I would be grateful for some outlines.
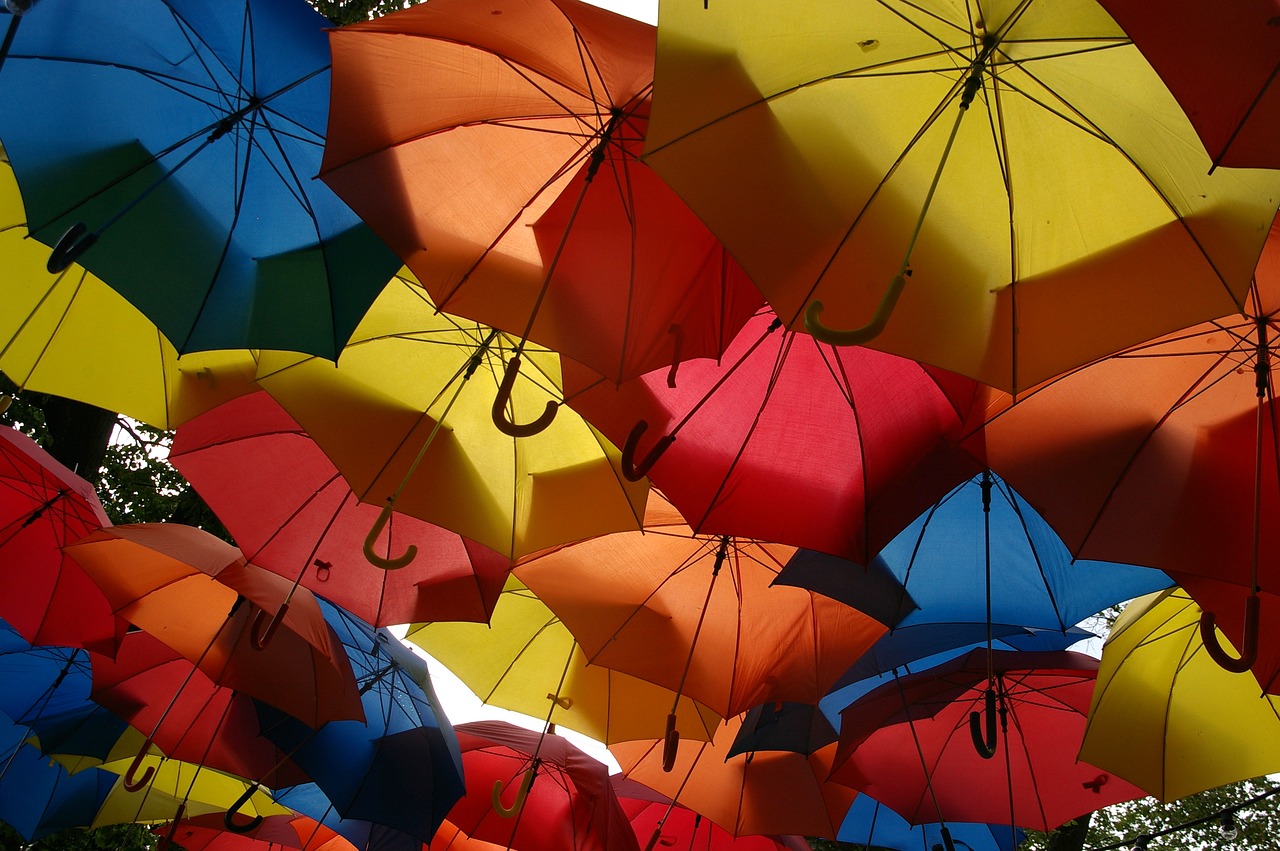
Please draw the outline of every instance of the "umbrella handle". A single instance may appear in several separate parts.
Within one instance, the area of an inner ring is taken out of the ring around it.
[[[176,836],[178,826],[185,813],[186,803],[184,800],[179,806],[166,833],[159,837],[156,846],[156,851],[167,851]]]
[[[370,563],[385,570],[392,570],[401,568],[409,564],[416,557],[417,551],[416,545],[410,544],[402,555],[395,557],[384,557],[378,554],[374,549],[376,541],[389,521],[393,510],[393,503],[389,500],[382,509],[366,537],[363,546],[363,554]]]
[[[975,749],[980,757],[984,759],[989,759],[993,757],[996,751],[997,738],[996,721],[996,691],[990,687],[985,690],[985,703],[983,712],[974,711],[970,713],[969,722],[971,736]],[[983,721],[985,717],[985,736],[983,729]]]
[[[905,285],[906,279],[904,274],[898,274],[892,280],[881,299],[870,322],[859,328],[844,330],[829,328],[821,323],[820,316],[824,309],[824,302],[816,299],[810,302],[805,311],[804,324],[807,331],[817,340],[836,346],[849,346],[862,344],[876,337],[883,331],[901,293]]]
[[[509,808],[501,802],[502,784],[500,780],[494,782],[491,795],[493,808],[501,816],[505,818],[511,818],[518,814],[523,807],[534,778],[535,770],[530,766],[524,773],[514,801]]]
[[[60,238],[53,248],[46,265],[47,271],[51,274],[59,274],[74,262],[98,240],[97,234],[87,232],[87,226],[81,222],[77,222],[69,227]]]
[[[235,818],[241,808],[247,804],[258,787],[258,783],[251,783],[244,792],[231,806],[224,814],[224,825],[228,831],[239,834],[243,834],[252,831],[261,825],[264,819],[261,815],[256,815],[250,818],[248,822],[237,822]]]
[[[1246,599],[1242,645],[1242,653],[1240,658],[1234,658],[1220,645],[1215,627],[1216,621],[1214,614],[1209,611],[1202,611],[1200,621],[1200,633],[1206,652],[1221,668],[1234,673],[1241,673],[1249,670],[1257,660],[1258,650],[1258,624],[1260,609],[1260,597],[1255,593],[1251,593]]]
[[[268,616],[265,610],[258,609],[250,626],[250,636],[251,644],[255,650],[264,650],[271,640],[282,621],[289,608],[289,603],[284,601],[263,629],[262,625]]]
[[[676,727],[676,715],[673,711],[667,717],[663,748],[662,768],[665,773],[673,770],[677,754],[680,735]]]
[[[136,775],[152,745],[152,739],[149,735],[144,741],[122,778],[122,784],[127,791],[136,792],[145,786],[156,772],[154,766],[148,766],[139,778]]]
[[[956,851],[956,847],[948,827],[945,825],[940,826],[940,834],[946,851]]]
[[[535,420],[526,424],[517,424],[507,418],[506,409],[511,397],[520,369],[521,359],[519,355],[515,355],[507,363],[505,373],[492,406],[492,418],[496,427],[505,434],[516,438],[533,436],[547,429],[555,417],[559,402],[548,400],[542,414]]]
[[[642,419],[634,425],[623,446],[621,456],[621,467],[624,477],[630,481],[636,482],[644,478],[652,467],[675,440],[675,435],[665,435],[658,440],[638,465],[634,462],[640,439],[648,427],[648,422]]]

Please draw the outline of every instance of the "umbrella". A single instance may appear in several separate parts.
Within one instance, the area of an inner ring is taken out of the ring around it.
[[[675,193],[638,158],[648,115],[654,51],[654,27],[577,0],[511,0],[479,6],[466,0],[437,1],[332,31],[334,71],[331,119],[321,176],[395,248],[442,309],[519,335],[506,370],[519,370],[527,339],[569,355],[615,380],[718,353],[763,299],[747,277]]]
[[[935,639],[928,644],[931,653],[1022,630],[1064,632],[1106,607],[1173,584],[1163,572],[1133,565],[1074,560],[1055,532],[1021,495],[996,476],[984,472],[953,489],[908,526],[874,558],[871,571],[833,570],[831,565],[811,559],[795,559],[782,570],[776,582],[812,589],[861,609],[886,590],[895,597],[890,602],[917,606],[891,625],[889,634],[904,645],[913,643],[911,632],[922,632]],[[868,579],[885,570],[901,584],[896,590],[881,583],[872,588]]]
[[[805,590],[769,585],[796,548],[748,539],[695,535],[671,505],[655,492],[651,494],[643,531],[602,536],[534,555],[518,562],[514,573],[560,618],[584,649],[589,662],[635,675],[697,700],[726,718],[767,701],[817,702],[833,681],[884,632],[884,625],[850,607]]]
[[[515,344],[505,335],[437,311],[419,285],[404,277],[392,281],[362,322],[337,367],[322,360],[267,352],[261,354],[259,382],[328,455],[362,501],[394,509],[439,525],[511,557],[604,532],[638,528],[647,484],[626,482],[618,471],[618,451],[580,418],[565,414],[536,438],[516,439],[493,427],[490,411],[503,403],[498,388],[504,374],[503,357]],[[554,354],[525,350],[526,365],[508,395],[511,408],[520,417],[558,397],[558,360]],[[402,566],[409,551],[381,563]],[[375,523],[372,539],[382,528]]]
[[[1280,64],[1280,48],[1272,37],[1277,6],[1270,0],[1247,0],[1217,10],[1212,27],[1197,27],[1203,8],[1192,0],[1158,2],[1100,0],[1100,4],[1109,12],[1159,74],[1183,108],[1212,159],[1213,166],[1277,168],[1280,164],[1272,141],[1280,130],[1280,88],[1272,87]]]
[[[691,743],[679,750],[669,772],[664,739],[623,742],[609,746],[624,776],[705,817],[736,838],[749,835],[798,835],[834,838],[844,816],[856,794],[851,788],[827,780],[837,746],[833,743],[808,754],[785,751],[762,751],[728,756],[728,752],[739,735],[741,716],[728,719],[710,743]]]
[[[1060,3],[1025,0],[992,8],[946,2],[808,0],[799,6],[752,2],[665,4],[659,13],[653,111],[642,157],[686,200],[744,267],[788,327],[804,327],[833,344],[858,342],[952,370],[1006,390],[1018,390],[1114,350],[1244,306],[1250,272],[1280,197],[1280,173],[1223,169],[1207,175],[1211,164],[1181,108],[1141,53],[1095,0]]]
[[[569,849],[611,849],[636,851],[638,844],[609,780],[607,767],[560,737],[548,732],[535,732],[500,721],[474,721],[456,725],[468,791],[448,815],[449,821],[470,837],[522,851],[565,851]]]
[[[896,678],[850,703],[840,712],[840,737],[831,780],[851,785],[894,810],[911,824],[965,822],[1018,825],[1047,831],[1072,818],[1115,803],[1143,797],[1146,793],[1127,782],[1077,758],[1097,671],[1097,659],[1070,651],[1042,652],[987,651],[979,649],[932,668]],[[983,712],[989,677],[994,668],[1001,705],[1001,731],[993,758],[975,747],[963,730],[973,733],[971,714]]]
[[[515,576],[509,578],[489,625],[452,622],[413,624],[405,636],[450,670],[486,704],[521,713],[583,734],[603,743],[663,735],[668,712],[675,704],[677,728],[685,739],[709,740],[722,719],[711,708],[642,679],[588,662],[586,655],[566,626]]]
[[[107,650],[114,647],[125,625],[115,618],[103,593],[75,562],[65,557],[60,547],[110,523],[92,485],[50,456],[31,439],[13,428],[0,427],[0,540],[0,583],[6,592],[0,596],[0,615],[32,644],[58,644]]]
[[[623,809],[627,814],[638,839],[647,840],[646,849],[675,848],[693,851],[808,851],[811,847],[802,837],[794,835],[780,836],[748,835],[736,837],[695,811],[681,805],[635,781],[615,774],[611,781]]]
[[[294,590],[291,605],[281,612],[280,606],[290,588],[287,580],[248,564],[236,548],[193,526],[145,523],[108,527],[67,546],[67,552],[100,584],[116,612],[181,654],[215,684],[240,691],[276,706],[315,727],[331,719],[364,718],[351,666],[344,649],[325,621],[316,597]],[[125,779],[132,787],[147,783],[148,772],[139,773],[150,745],[150,737],[139,751]],[[268,612],[282,613],[263,628]]]
[[[326,455],[268,394],[260,392],[232,401],[183,425],[176,433],[168,457],[214,511],[250,561],[331,600],[372,625],[386,625],[428,620],[488,621],[510,567],[509,561],[497,552],[436,526],[398,512],[387,523],[386,545],[398,547],[407,542],[430,554],[404,570],[388,571],[376,568],[361,555],[361,543],[378,516],[379,507],[361,503]]]
[[[977,390],[974,382],[901,358],[862,348],[840,349],[815,342],[812,336],[781,330],[774,313],[759,311],[734,339],[721,362],[704,359],[684,364],[676,388],[669,387],[664,372],[652,372],[618,386],[565,360],[565,396],[570,405],[623,449],[624,470],[630,476],[647,475],[699,533],[740,535],[827,552],[865,564],[929,504],[978,471],[971,458],[953,446],[961,416]]]
[[[292,815],[274,815],[264,819],[257,827],[243,833],[238,833],[226,830],[221,818],[214,814],[207,814],[185,820],[174,833],[172,841],[186,851],[274,851],[287,848],[301,849],[303,844],[294,825],[297,817]],[[154,832],[167,834],[167,828],[159,828]]]
[[[26,218],[16,181],[0,149],[0,281],[0,296],[8,307],[0,319],[0,370],[19,387],[69,398],[121,413],[165,431],[224,400],[254,389],[255,362],[249,351],[196,352],[181,357],[154,324],[119,294],[76,263],[54,276],[46,270],[48,249],[27,237]]]
[[[285,751],[327,797],[340,817],[376,823],[428,843],[447,813],[463,793],[462,763],[456,738],[434,692],[425,662],[384,629],[375,629],[339,607],[323,603],[326,619],[339,637],[354,668],[366,720],[333,720],[316,729],[268,705],[258,704],[263,736]]]
[[[1001,825],[962,823],[912,825],[892,810],[867,795],[859,795],[850,808],[837,836],[840,841],[866,849],[875,848],[895,849],[895,851],[926,851],[937,848],[950,839],[952,849],[963,848],[967,851],[1016,851],[1025,839],[1025,833],[1019,829]]]
[[[996,395],[987,406],[987,419],[968,444],[1033,505],[1062,537],[1074,557],[1148,565],[1175,574],[1193,574],[1242,586],[1251,592],[1249,606],[1259,606],[1258,593],[1276,581],[1271,565],[1280,564],[1280,492],[1272,366],[1280,305],[1280,225],[1275,225],[1257,269],[1246,309],[1139,345],[1049,381],[1014,400]],[[1214,612],[1206,612],[1206,648],[1227,666],[1244,671],[1254,663],[1258,647],[1276,643],[1261,639],[1256,607],[1240,632],[1228,627],[1227,636],[1245,655],[1231,658],[1216,648]],[[1280,688],[1279,669],[1273,664],[1254,672],[1265,689]]]
[[[109,772],[92,769],[71,775],[61,766],[48,760],[38,748],[26,743],[27,728],[0,718],[0,819],[30,842],[68,828],[87,826],[101,809],[117,778]]]
[[[1181,588],[1146,595],[1130,603],[1115,623],[1103,647],[1097,681],[1079,757],[1130,781],[1161,801],[1173,801],[1194,793],[1280,770],[1280,698],[1261,693],[1253,677],[1232,675],[1218,667],[1203,650],[1199,627],[1200,608]]]
[[[306,851],[351,851],[352,847],[366,851],[420,851],[425,846],[420,839],[386,826],[356,819],[344,819],[338,816],[332,803],[314,782],[275,791],[275,800],[300,816],[295,824],[304,840]]]
[[[326,133],[329,82],[326,20],[300,0],[248,0],[211,4],[195,0],[147,0],[133,4],[127,15],[92,0],[48,0],[24,16],[3,68],[5,83],[0,109],[5,145],[23,193],[32,236],[55,248],[48,264],[54,272],[75,259],[138,307],[180,352],[216,349],[281,348],[335,358],[361,316],[400,263],[393,254],[316,176]]]
[[[755,706],[743,714],[738,733],[728,752],[728,756],[766,750],[782,750],[805,754],[809,754],[837,741],[838,732],[816,704],[780,701]]]

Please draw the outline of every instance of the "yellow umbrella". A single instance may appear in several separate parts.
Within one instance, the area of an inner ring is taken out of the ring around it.
[[[158,328],[119,294],[77,264],[56,275],[47,272],[48,248],[28,237],[22,198],[8,163],[0,151],[0,299],[6,307],[0,314],[0,370],[21,388],[53,394],[91,404],[167,430],[227,400],[256,389],[254,355],[248,351],[211,351],[180,356]]]
[[[1252,673],[1236,674],[1223,670],[1206,652],[1199,633],[1201,610],[1181,588],[1173,588],[1139,598],[1128,604],[1105,642],[1080,759],[1119,776],[1161,800],[1168,801],[1237,781],[1280,771],[1280,697],[1264,694]]]
[[[748,272],[784,322],[832,343],[864,342],[1014,391],[1130,344],[1240,309],[1280,194],[1280,171],[1213,168],[1192,125],[1155,71],[1096,0],[1007,0],[990,4],[949,0],[736,0],[661,4],[653,104],[643,158],[684,198]]]
[[[513,384],[503,380],[506,358],[518,344],[511,336],[437,311],[422,288],[410,279],[393,278],[357,329],[337,362],[289,353],[261,352],[258,381],[323,449],[362,501],[389,507],[439,525],[512,557],[593,535],[640,527],[648,484],[628,482],[619,470],[620,452],[591,426],[570,411],[562,411],[545,431],[519,439],[497,429],[491,411],[498,406],[525,423],[559,402],[559,356],[525,347],[524,366]]]
[[[677,728],[683,738],[708,742],[723,719],[709,707],[676,693],[633,676],[589,663],[581,647],[560,620],[519,580],[510,576],[488,625],[465,622],[443,622],[412,625],[405,638],[418,645],[457,675],[484,703],[519,712],[573,730],[607,744],[636,739],[663,737],[667,715],[676,704]]]

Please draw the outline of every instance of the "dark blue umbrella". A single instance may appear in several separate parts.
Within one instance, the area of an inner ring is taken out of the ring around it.
[[[837,840],[857,846],[905,851],[927,851],[944,845],[941,823],[912,825],[892,810],[864,794],[860,794],[849,809],[837,835]],[[945,826],[949,831],[953,846],[958,851],[1014,851],[1026,836],[1021,829],[1000,825],[948,822]]]
[[[91,768],[71,774],[25,741],[29,734],[28,728],[0,718],[0,818],[31,842],[68,828],[90,826],[118,778],[116,774],[97,768]]]
[[[316,180],[327,130],[329,93],[328,21],[301,0],[119,0],[44,0],[5,29],[13,35],[0,75],[0,129],[24,199],[31,235],[52,247],[51,272],[77,260],[124,296],[157,325],[180,353],[198,350],[260,348],[296,350],[333,359],[375,297],[401,262],[322,181]]]
[[[368,722],[332,721],[315,730],[270,706],[259,703],[260,730],[307,773],[341,819],[373,823],[428,842],[455,802],[464,794],[461,753],[454,732],[435,695],[425,662],[384,629],[376,629],[336,606],[322,602],[326,618],[343,643],[355,672]]]

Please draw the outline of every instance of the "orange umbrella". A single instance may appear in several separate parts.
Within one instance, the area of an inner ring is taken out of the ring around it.
[[[761,834],[814,836],[834,839],[857,792],[849,787],[827,781],[837,746],[834,742],[808,755],[787,751],[764,751],[728,756],[741,724],[741,716],[726,721],[712,741],[682,748],[671,771],[666,772],[663,740],[624,742],[609,746],[624,775],[707,817],[734,836]],[[664,825],[660,819],[653,828],[659,832]]]
[[[290,605],[280,610],[292,583],[245,561],[238,549],[199,529],[178,524],[151,523],[113,526],[98,531],[65,548],[102,588],[116,613],[161,640],[190,660],[215,684],[235,689],[271,704],[316,728],[329,720],[365,718],[351,665],[342,646],[326,622],[316,598],[304,589],[294,590]],[[267,623],[271,612],[283,614]]]
[[[837,601],[801,588],[769,585],[797,548],[726,536],[695,535],[669,502],[651,491],[643,531],[597,537],[534,555],[518,562],[514,573],[555,613],[577,639],[590,662],[637,676],[691,697],[726,717],[768,701],[818,702],[834,681],[887,629],[878,621]]]
[[[567,354],[616,381],[694,357],[715,356],[764,298],[680,198],[638,158],[647,123],[656,38],[652,26],[576,0],[508,0],[480,5],[469,0],[436,0],[394,14],[332,31],[333,75],[330,128],[321,175],[398,252],[444,311],[475,319]],[[508,369],[517,370],[522,348],[518,347]]]

